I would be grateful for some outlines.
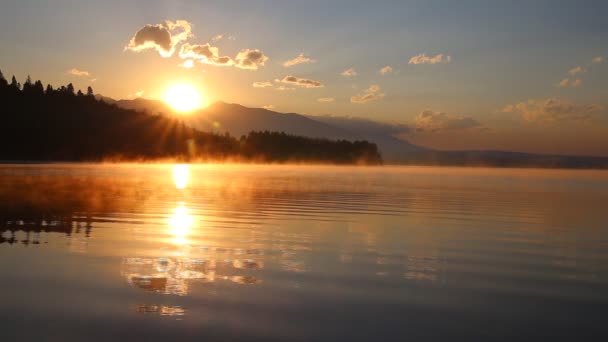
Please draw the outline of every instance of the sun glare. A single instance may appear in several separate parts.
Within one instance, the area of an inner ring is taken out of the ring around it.
[[[177,84],[174,84],[168,87],[163,98],[165,102],[178,112],[189,112],[201,107],[203,101],[200,93],[196,87],[186,83],[181,83]]]

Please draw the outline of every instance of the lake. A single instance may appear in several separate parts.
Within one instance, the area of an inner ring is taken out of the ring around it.
[[[271,165],[138,165],[50,164],[46,165],[0,165],[0,334],[2,340],[107,341],[130,340],[164,341],[185,340],[309,341],[496,340],[597,340],[608,335],[608,171],[408,167],[354,167]]]

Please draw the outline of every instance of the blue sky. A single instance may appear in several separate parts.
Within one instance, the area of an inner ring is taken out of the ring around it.
[[[22,80],[29,72],[33,78],[56,84],[71,82],[82,88],[91,83],[96,91],[118,99],[138,94],[158,99],[168,81],[183,80],[199,84],[209,102],[221,100],[252,106],[272,106],[276,111],[359,116],[377,120],[405,123],[421,128],[407,139],[437,147],[509,148],[541,152],[608,154],[608,145],[600,138],[608,133],[605,105],[608,92],[608,63],[592,59],[608,57],[608,4],[604,1],[218,1],[20,1],[2,3],[0,14],[0,67],[6,75],[16,74]],[[220,54],[233,58],[244,49],[259,49],[269,59],[255,71],[198,63],[191,69],[177,67],[182,61],[177,52],[165,59],[152,49],[135,52],[124,48],[143,26],[184,19],[192,25],[192,36],[186,41],[190,44],[209,44],[219,49]],[[320,82],[322,87],[308,88],[277,82],[289,75]],[[282,63],[301,54],[316,61],[286,68]],[[430,58],[442,54],[442,62],[411,64],[410,59],[421,54]],[[372,84],[379,88],[368,103],[353,102],[353,97],[369,95]],[[89,76],[76,76],[66,72],[74,68],[87,72]],[[273,87],[253,88],[253,82],[270,82]],[[572,134],[571,125],[587,133],[584,137]],[[342,76],[341,72],[352,67],[356,76]],[[381,76],[379,70],[390,65],[392,72]],[[514,141],[523,134],[528,145]],[[275,89],[282,85],[296,90],[280,91]],[[333,98],[334,102],[318,102],[319,98]],[[225,38],[215,41],[211,38],[220,34]],[[580,65],[581,72],[568,73]],[[571,136],[567,144],[559,139]]]

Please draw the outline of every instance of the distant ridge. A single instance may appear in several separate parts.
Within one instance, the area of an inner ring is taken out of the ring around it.
[[[390,124],[359,118],[325,115],[321,116],[303,115],[296,113],[282,113],[260,108],[251,108],[236,104],[227,103],[219,101],[206,108],[186,116],[180,116],[187,124],[202,131],[227,132],[236,136],[244,135],[251,131],[272,131],[317,138],[357,140],[366,140],[376,143],[386,163],[414,165],[475,166],[565,168],[608,168],[608,157],[571,156],[538,154],[509,151],[483,150],[466,150],[456,151],[436,150],[412,144],[395,136],[408,130],[407,126]],[[135,99],[117,101],[118,106],[154,113],[163,107],[167,115],[172,115],[172,110],[160,101]]]

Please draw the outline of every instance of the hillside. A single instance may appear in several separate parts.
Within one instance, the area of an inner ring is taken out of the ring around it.
[[[0,137],[0,160],[25,161],[94,161],[111,159],[126,160],[142,159],[149,160],[168,158],[184,160],[224,160],[276,162],[315,162],[349,164],[355,163],[378,164],[382,161],[376,145],[365,141],[333,140],[298,136],[275,132],[250,132],[238,139],[228,134],[217,134],[192,128],[178,118],[118,107],[119,101],[111,105],[107,99],[97,100],[90,87],[86,95],[76,91],[71,84],[55,89],[48,85],[45,91],[41,82],[26,81],[22,88],[16,81],[9,85],[4,78],[0,77],[0,102],[3,106],[3,133]]]

